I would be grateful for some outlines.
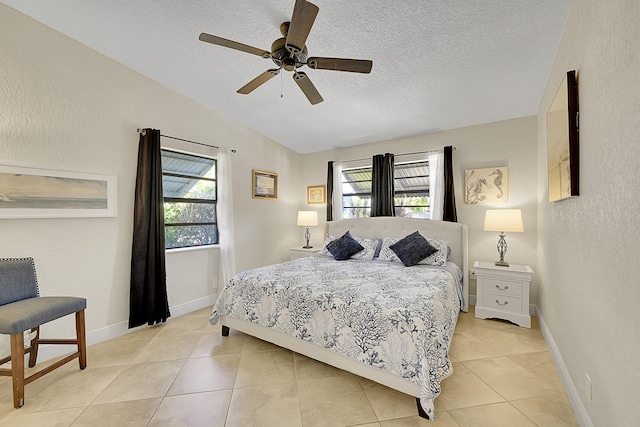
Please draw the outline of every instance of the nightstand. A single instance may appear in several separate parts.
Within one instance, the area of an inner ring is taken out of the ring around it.
[[[313,256],[319,253],[321,249],[321,247],[304,248],[302,247],[293,247],[295,248],[290,248],[291,261],[292,260],[307,257]]]
[[[512,264],[508,267],[496,266],[494,262],[482,262],[476,261],[474,265],[477,281],[477,295],[475,311],[475,317],[484,319],[489,318],[497,318],[510,321],[523,327],[531,328],[531,317],[529,313],[529,287],[534,271],[527,265]]]

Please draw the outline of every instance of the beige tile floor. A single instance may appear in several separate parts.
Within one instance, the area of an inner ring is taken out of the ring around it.
[[[347,426],[376,427],[421,426],[577,426],[576,422],[536,320],[530,330],[503,321],[474,319],[473,310],[460,316],[450,353],[454,364],[454,374],[442,382],[442,393],[436,401],[436,419],[434,424],[418,417],[414,398],[246,335],[232,331],[229,337],[221,337],[220,325],[213,326],[208,323],[209,308],[170,320],[166,324],[142,329],[121,337],[88,348],[88,368],[81,372],[75,361],[27,386],[25,407],[13,410],[10,378],[0,378],[0,426],[279,426]]]

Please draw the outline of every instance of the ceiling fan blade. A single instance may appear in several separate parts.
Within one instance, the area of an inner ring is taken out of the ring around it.
[[[331,70],[362,73],[370,73],[372,68],[372,60],[345,59],[339,58],[311,57],[307,61],[308,66],[313,69]]]
[[[323,101],[323,99],[307,75],[303,72],[295,72],[293,77],[297,84],[303,92],[311,104],[314,105],[319,103]]]
[[[270,52],[237,42],[212,35],[205,33],[201,33],[198,40],[221,46],[241,51],[263,57],[264,58],[270,58],[271,56]]]
[[[237,93],[244,94],[248,94],[275,76],[279,74],[280,70],[278,69],[269,69],[258,76],[237,91]]]
[[[289,52],[295,53],[299,53],[304,49],[307,38],[310,32],[318,12],[319,8],[315,5],[305,0],[296,0],[291,20],[286,38],[286,47]]]

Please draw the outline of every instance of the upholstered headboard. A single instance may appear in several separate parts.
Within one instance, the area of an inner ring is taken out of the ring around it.
[[[464,304],[463,311],[468,311],[469,288],[468,283],[469,268],[468,263],[468,229],[466,225],[458,223],[411,218],[393,217],[375,217],[371,218],[361,218],[331,221],[327,222],[327,233],[340,236],[349,230],[353,236],[369,238],[395,237],[401,238],[418,230],[426,238],[438,239],[447,241],[451,251],[450,261],[456,263],[464,272],[463,283]]]

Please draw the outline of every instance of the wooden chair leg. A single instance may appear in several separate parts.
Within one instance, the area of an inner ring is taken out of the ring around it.
[[[76,324],[76,333],[78,352],[80,353],[79,358],[79,366],[81,370],[85,369],[87,365],[86,348],[85,320],[84,310],[76,312],[75,316]]]
[[[24,404],[24,387],[25,383],[24,378],[24,336],[22,332],[18,334],[14,334],[10,336],[11,356],[12,385],[13,389],[14,408],[21,408]]]
[[[35,338],[31,340],[31,347],[29,361],[28,367],[33,367],[36,365],[38,350],[40,334],[39,330],[39,326],[34,328],[33,329],[32,327],[31,332],[36,332],[36,334]]]

